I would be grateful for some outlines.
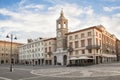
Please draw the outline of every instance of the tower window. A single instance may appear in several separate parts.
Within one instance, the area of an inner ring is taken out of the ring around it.
[[[66,28],[66,23],[64,21],[64,28]]]
[[[59,30],[61,27],[61,25],[59,23],[58,26]]]

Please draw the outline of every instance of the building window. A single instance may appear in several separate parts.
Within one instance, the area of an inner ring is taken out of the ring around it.
[[[72,36],[69,36],[69,40],[72,40]]]
[[[38,48],[38,51],[40,51],[40,48]]]
[[[92,50],[90,49],[88,49],[88,53],[92,53]]]
[[[85,47],[85,40],[81,40],[81,47]]]
[[[42,44],[43,46],[43,41]]]
[[[29,48],[31,48],[31,45],[29,45]]]
[[[34,55],[37,57],[37,54]]]
[[[47,48],[45,48],[45,53],[47,53]]]
[[[35,43],[35,48],[37,45],[37,43]]]
[[[88,32],[88,36],[91,36],[91,32]]]
[[[81,38],[84,38],[85,36],[83,32],[81,35]]]
[[[40,54],[37,55],[40,57]]]
[[[85,54],[85,50],[82,50],[82,54]]]
[[[88,39],[88,45],[92,45],[92,39],[90,39],[92,38]]]
[[[78,55],[79,53],[79,51],[77,49],[75,52],[75,55]]]
[[[99,34],[99,38],[101,38],[101,34]]]
[[[96,32],[96,36],[98,36],[98,32]]]
[[[35,49],[35,53],[37,50],[38,49]]]
[[[51,52],[51,47],[49,47],[49,52]]]
[[[39,41],[38,46],[40,46],[40,42]]]
[[[101,40],[99,41],[100,43],[100,47],[101,45]]]
[[[96,45],[98,45],[98,39],[96,37]]]
[[[69,52],[69,55],[73,55],[73,52]]]
[[[47,43],[45,43],[45,46],[47,46]]]
[[[49,45],[51,45],[51,42],[49,42]]]
[[[75,35],[75,39],[78,39],[78,35]]]
[[[32,49],[32,52],[34,52],[34,49]]]
[[[78,48],[78,41],[75,41],[75,48]]]
[[[33,57],[34,59],[34,54],[32,55]]]
[[[32,44],[32,47],[34,47],[34,44]]]
[[[43,57],[43,52],[42,55]]]
[[[69,47],[73,47],[73,42],[69,42]]]
[[[96,49],[96,53],[98,53],[98,49]]]
[[[2,47],[2,52],[4,50]]]

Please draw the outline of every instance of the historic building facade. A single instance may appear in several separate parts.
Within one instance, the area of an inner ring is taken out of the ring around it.
[[[117,61],[120,61],[120,40],[118,38],[116,41],[116,49]]]
[[[111,62],[116,61],[116,41],[117,39],[115,35],[114,34],[110,34],[107,30],[106,32],[105,26],[104,28],[101,24],[100,26],[97,27],[100,28],[102,31],[102,56],[103,62]]]
[[[54,59],[53,54],[56,50],[56,38],[48,38],[50,39],[45,39],[44,41],[44,45],[45,53],[44,51],[45,58],[44,56],[45,61],[45,65],[52,65],[53,63],[53,57]]]
[[[68,33],[68,21],[64,16],[63,10],[62,12],[61,10],[60,16],[56,21],[56,36],[57,34],[56,38],[57,42],[56,40],[57,44],[57,48],[53,55],[54,57],[54,64],[57,65],[55,64],[66,65],[67,63],[67,37],[66,33]]]
[[[68,19],[65,18],[63,11],[61,11],[60,16],[56,21],[56,37],[54,38],[45,39],[41,39],[37,41],[33,41],[27,44],[20,47],[20,52],[21,54],[19,55],[20,59],[20,61],[24,63],[35,64],[54,65],[83,65],[96,64],[103,63],[112,62],[117,60],[117,57],[120,51],[119,52],[120,45],[119,47],[120,41],[114,36],[116,35],[111,34],[106,30],[104,26],[100,25],[90,27],[72,32],[68,32]]]
[[[101,43],[102,45],[101,41],[102,37],[101,30],[98,28],[94,26],[95,27],[91,27],[84,29],[73,32],[68,33],[67,36],[68,34],[67,40],[68,42],[67,43],[69,47],[68,57],[69,63],[67,64],[80,65],[87,64],[91,64],[99,62],[98,59],[95,58],[101,56]]]
[[[36,64],[40,65],[44,64],[44,39],[40,38],[35,40],[29,39],[28,38],[28,43],[19,47],[19,53],[20,51],[19,58],[21,64],[25,64],[38,65]]]
[[[70,50],[68,50],[68,59],[69,57],[68,61],[69,63],[67,64],[72,64],[79,65],[84,64],[82,65],[86,64],[90,64],[95,63],[95,64],[107,62],[111,62],[116,60],[116,47],[115,49],[116,42],[115,44],[116,40],[116,37],[112,34],[108,33],[102,25],[97,25],[99,26],[95,26],[87,28],[72,32],[68,33],[67,36],[68,36],[67,39],[68,42],[67,43],[69,47]]]
[[[0,64],[10,64],[10,63],[12,59],[12,63],[15,64],[19,63],[19,55],[18,57],[19,53],[19,48],[18,47],[22,45],[21,43],[17,43],[13,42],[12,45],[12,56],[11,53],[11,42],[7,41],[0,41]]]

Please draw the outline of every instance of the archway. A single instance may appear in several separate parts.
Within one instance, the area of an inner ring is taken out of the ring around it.
[[[54,65],[58,64],[57,63],[57,58],[58,57],[54,56]]]
[[[99,56],[96,56],[96,64],[100,63],[99,62]]]
[[[100,55],[100,63],[102,63],[102,57]]]
[[[4,64],[4,60],[1,60],[1,64]]]
[[[38,63],[40,66],[41,62],[40,61],[42,60],[38,59]]]
[[[63,65],[67,65],[67,56],[65,54],[63,57]]]

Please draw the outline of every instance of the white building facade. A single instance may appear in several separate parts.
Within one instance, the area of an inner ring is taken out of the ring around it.
[[[36,39],[38,40],[33,40],[24,45],[22,45],[19,49],[19,53],[20,51],[19,57],[20,63],[25,64],[39,65],[45,64],[44,63],[44,39]]]

